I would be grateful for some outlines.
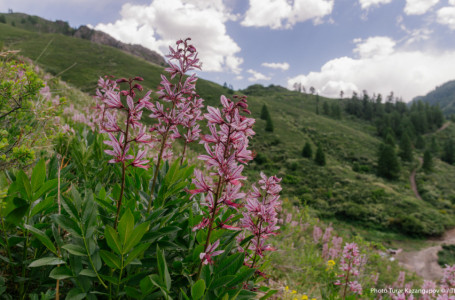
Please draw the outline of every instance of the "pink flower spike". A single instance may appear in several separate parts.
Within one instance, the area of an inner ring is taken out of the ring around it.
[[[215,262],[212,259],[213,256],[216,256],[221,254],[225,251],[223,250],[213,251],[219,246],[220,242],[218,239],[213,245],[209,244],[207,248],[205,253],[200,253],[200,260],[201,258],[203,265],[212,264]]]
[[[143,159],[147,152],[146,150],[140,150],[134,160],[131,164],[132,166],[140,168],[147,169],[150,167],[145,164],[149,163],[149,160],[145,160]]]

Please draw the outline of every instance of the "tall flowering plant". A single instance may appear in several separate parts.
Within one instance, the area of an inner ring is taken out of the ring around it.
[[[121,187],[119,198],[117,202],[117,210],[113,228],[117,227],[118,220],[125,188],[125,175],[127,167],[135,167],[147,169],[149,160],[145,159],[147,152],[147,146],[152,146],[152,141],[151,136],[146,133],[145,125],[140,122],[142,115],[143,109],[146,108],[150,110],[154,108],[153,104],[149,101],[151,92],[149,90],[142,98],[138,98],[136,92],[144,89],[138,82],[143,81],[142,77],[129,78],[131,79],[122,78],[115,81],[109,78],[100,78],[98,84],[97,97],[101,103],[96,108],[99,112],[99,116],[97,120],[101,132],[108,133],[109,140],[103,142],[112,148],[104,151],[113,157],[109,163],[120,163],[122,168]],[[119,85],[125,83],[127,85],[126,89],[121,89]],[[138,146],[134,149],[133,144]]]
[[[361,284],[357,281],[353,279],[359,275],[358,269],[361,263],[360,260],[360,255],[358,247],[356,243],[347,243],[344,248],[340,262],[340,269],[343,273],[339,275],[340,279],[335,282],[335,285],[339,285],[343,287],[342,298],[345,299],[349,288],[351,292],[361,295],[362,293],[362,288]]]
[[[254,268],[259,257],[263,257],[263,252],[275,250],[272,246],[265,242],[271,236],[276,234],[279,228],[277,215],[281,205],[279,198],[279,193],[282,189],[279,183],[282,180],[274,176],[268,177],[261,172],[261,180],[258,181],[259,189],[254,184],[246,200],[247,204],[245,205],[246,211],[243,212],[243,217],[241,220],[242,227],[248,231],[254,236],[245,248],[245,260],[246,264]]]
[[[252,152],[247,149],[250,137],[254,135],[252,128],[255,119],[245,117],[242,113],[249,114],[246,97],[235,97],[238,101],[233,101],[221,95],[222,110],[208,106],[208,113],[203,116],[208,122],[210,133],[201,137],[207,153],[198,157],[205,162],[206,168],[211,171],[208,176],[196,169],[194,182],[196,189],[189,191],[193,194],[203,193],[205,197],[205,207],[203,219],[194,229],[200,229],[207,228],[207,234],[201,262],[199,267],[198,274],[200,273],[202,265],[213,255],[218,241],[211,245],[210,240],[213,230],[217,227],[239,230],[241,229],[227,224],[228,220],[216,222],[217,218],[222,210],[226,208],[238,209],[241,205],[238,200],[244,198],[245,194],[240,191],[242,180],[247,179],[242,174],[244,164],[253,159]]]
[[[195,92],[197,78],[195,73],[185,78],[186,73],[201,68],[195,47],[188,42],[192,39],[188,39],[176,41],[176,48],[169,47],[171,53],[166,56],[169,60],[169,67],[165,69],[169,74],[169,78],[161,74],[161,79],[160,86],[158,91],[159,99],[170,104],[170,107],[165,107],[164,103],[157,101],[155,106],[150,109],[151,111],[150,117],[157,120],[157,123],[149,130],[155,134],[156,139],[160,146],[151,188],[151,197],[148,205],[147,212],[150,211],[158,174],[162,160],[166,160],[170,158],[172,154],[171,149],[172,141],[181,137],[178,126],[182,126],[186,128],[184,150],[186,151],[187,144],[198,139],[200,131],[197,121],[202,119],[200,110],[203,101]],[[174,78],[177,78],[177,82],[173,83]],[[181,161],[183,162],[184,152]]]

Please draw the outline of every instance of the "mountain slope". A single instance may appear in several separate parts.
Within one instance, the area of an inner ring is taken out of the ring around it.
[[[455,114],[455,80],[446,82],[442,85],[437,87],[426,95],[417,97],[412,101],[414,102],[420,100],[428,103],[432,105],[439,105],[444,114],[447,115]]]
[[[104,32],[92,29],[86,26],[81,26],[77,29],[71,28],[67,22],[59,20],[53,22],[42,18],[21,13],[15,13],[1,14],[0,12],[0,16],[5,18],[6,23],[18,28],[41,33],[59,33],[64,35],[71,36],[91,41],[95,43],[110,46],[119,49],[131,54],[135,55],[148,61],[162,66],[166,65],[166,62],[162,56],[156,52],[137,44],[128,44],[121,42]]]
[[[431,197],[423,196],[423,200],[416,199],[409,185],[408,178],[414,163],[403,163],[398,181],[389,181],[376,176],[377,150],[382,141],[377,135],[373,124],[342,113],[340,120],[315,113],[317,104],[321,110],[325,102],[343,106],[339,99],[330,99],[299,93],[275,86],[264,87],[257,84],[241,92],[248,95],[251,110],[257,121],[255,126],[256,136],[252,141],[251,145],[258,158],[245,169],[251,181],[258,179],[258,171],[264,170],[268,175],[275,174],[283,178],[283,195],[315,209],[320,217],[352,223],[378,231],[386,230],[417,235],[439,235],[448,227],[454,225],[455,208],[450,201],[438,199],[455,199],[455,190],[448,181],[451,174],[455,174],[455,167],[442,162],[435,156],[436,166],[443,172],[437,177],[444,189],[431,190]],[[107,74],[122,77],[143,76],[145,89],[157,89],[164,68],[114,48],[63,35],[34,32],[0,23],[0,38],[10,49],[21,49],[21,54],[34,60],[46,70],[85,92],[93,94],[99,77]],[[220,94],[227,94],[229,90],[209,81],[201,79],[197,83],[199,93],[205,100],[206,105],[219,105]],[[317,166],[312,159],[302,158],[301,151],[306,141],[311,143],[314,153],[318,144],[325,150],[327,167]],[[274,125],[274,132],[265,132],[265,121],[259,118],[263,104],[268,106]],[[435,175],[428,175],[430,180],[436,180]]]

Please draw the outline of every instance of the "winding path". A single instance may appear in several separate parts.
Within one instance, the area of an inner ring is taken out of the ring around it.
[[[417,251],[402,252],[397,255],[397,260],[405,267],[427,280],[439,280],[443,275],[443,270],[437,262],[438,257],[437,254],[442,248],[442,244],[455,244],[455,229],[453,229],[448,231],[440,238],[429,240],[430,246]],[[418,159],[419,164],[411,173],[409,178],[412,189],[416,197],[420,200],[422,199],[418,191],[415,179],[417,171],[422,167],[423,160],[420,156]],[[435,133],[439,132],[447,128],[452,123],[449,121],[439,128]]]

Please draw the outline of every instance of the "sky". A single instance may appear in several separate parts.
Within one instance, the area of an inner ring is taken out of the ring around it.
[[[292,89],[296,83],[302,84],[308,92],[312,86],[320,95],[337,98],[342,90],[347,97],[354,91],[361,92],[366,91],[371,95],[380,93],[384,96],[392,92],[406,102],[419,95],[423,95],[447,81],[455,79],[455,0],[123,0],[0,0],[0,11],[5,12],[9,9],[39,16],[47,19],[68,21],[71,26],[89,25],[127,43],[141,44],[163,55],[167,54],[169,45],[175,45],[175,41],[181,38],[191,37],[203,64],[199,77],[242,89],[257,83],[267,86],[271,84],[279,85]]]

